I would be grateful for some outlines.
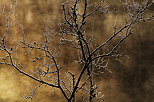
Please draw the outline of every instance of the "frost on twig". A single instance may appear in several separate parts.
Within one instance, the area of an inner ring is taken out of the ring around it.
[[[116,59],[117,61],[119,57],[126,55],[118,53],[120,46],[130,35],[134,34],[134,26],[138,23],[148,21],[153,21],[154,14],[152,13],[148,17],[144,15],[152,4],[149,0],[147,0],[141,3],[132,2],[125,0],[119,0],[118,2],[122,5],[124,13],[126,16],[125,20],[122,26],[117,24],[119,15],[115,17],[116,19],[112,26],[112,33],[108,35],[107,39],[103,38],[100,44],[96,44],[97,39],[94,37],[98,34],[94,32],[96,28],[93,21],[91,21],[91,17],[98,16],[97,14],[101,15],[112,14],[119,12],[116,8],[112,8],[112,1],[106,2],[105,0],[95,1],[93,4],[92,0],[76,0],[72,1],[69,1],[62,4],[63,20],[59,27],[59,31],[55,34],[54,33],[53,26],[47,24],[44,31],[42,35],[43,41],[32,41],[27,38],[22,25],[15,20],[11,19],[17,8],[17,2],[13,3],[10,3],[10,10],[6,11],[5,5],[2,9],[1,12],[5,20],[5,31],[0,39],[0,51],[6,54],[0,57],[0,64],[2,64],[10,66],[20,73],[34,80],[40,84],[34,88],[32,88],[32,93],[27,96],[23,97],[27,99],[32,99],[35,94],[39,88],[43,85],[51,86],[60,90],[64,98],[69,102],[74,102],[78,100],[77,97],[81,92],[81,97],[82,101],[87,101],[92,102],[96,99],[103,100],[103,94],[98,90],[98,86],[95,80],[95,75],[107,72],[112,73],[112,71],[109,67],[110,59],[111,57]],[[74,67],[66,68],[71,66],[63,65],[60,60],[61,56],[64,54],[61,50],[61,46],[67,49],[71,49],[71,52],[75,51],[75,55],[63,56],[67,59],[71,59],[70,56],[75,57],[74,61],[68,62],[70,64],[76,62],[76,66],[80,66],[78,67],[78,74]],[[17,36],[21,37],[17,40],[11,32],[11,27],[15,25],[15,24],[19,25],[22,31],[20,35]],[[22,60],[20,56],[20,51],[24,51],[25,56],[29,57],[30,63],[35,66],[26,66]],[[59,36],[58,46],[53,46],[52,43],[53,39]],[[91,36],[88,28],[92,28],[93,33]],[[9,43],[8,39],[10,35],[13,40]],[[93,22],[92,27],[89,27],[91,22]],[[112,40],[114,42],[111,46]],[[47,23],[49,22],[47,19]],[[99,32],[102,33],[103,31]]]

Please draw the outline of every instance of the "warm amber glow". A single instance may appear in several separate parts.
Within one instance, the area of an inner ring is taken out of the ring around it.
[[[134,33],[120,48],[120,52],[121,52],[129,56],[131,58],[128,58],[125,56],[116,61],[113,58],[109,64],[109,69],[113,72],[111,73],[107,72],[101,75],[97,75],[95,80],[98,84],[98,88],[104,96],[105,102],[152,102],[153,86],[153,73],[153,58],[154,56],[152,50],[154,50],[153,45],[154,36],[153,35],[153,23],[139,23],[135,29]],[[11,19],[16,19],[23,27],[26,36],[31,42],[38,41],[42,41],[43,39],[42,34],[47,24],[47,20],[50,25],[53,25],[54,33],[56,33],[59,29],[59,24],[63,19],[61,8],[61,2],[65,0],[17,0],[18,4],[15,13]],[[34,88],[38,83],[22,75],[15,70],[11,67],[0,65],[0,102],[28,102],[21,96],[25,96],[32,92],[31,91],[30,88]],[[104,14],[97,14],[89,19],[88,18],[88,22],[89,26],[94,25],[94,31],[90,29],[93,27],[87,27],[89,35],[93,34],[97,37],[96,43],[98,44],[102,43],[113,31],[112,30],[113,23],[119,25],[119,27],[124,24],[125,16],[124,14],[105,14],[105,16],[100,16]],[[34,97],[32,102],[64,102],[63,96],[59,90],[46,86],[42,86],[44,87],[39,88]],[[75,74],[78,74],[78,68],[81,67],[72,60],[75,60],[77,55],[75,51],[69,48],[62,46],[61,50],[63,55],[58,60],[60,64],[65,64],[67,70],[73,70]],[[18,54],[19,62],[26,66],[26,71],[31,73],[34,68],[39,67],[39,63],[37,64],[31,63],[32,59],[31,56],[36,54],[40,55],[40,52],[34,51],[30,54],[26,54],[25,55],[26,51],[22,49],[17,50]],[[9,44],[15,44],[13,41],[13,35],[15,40],[19,41],[21,37],[22,29],[20,25],[15,25],[10,29],[11,36],[7,38]],[[0,12],[0,36],[1,38],[5,31],[5,20],[2,14]],[[14,0],[0,0],[0,11],[5,5],[8,12],[10,5],[10,1],[14,4]],[[52,45],[56,45],[59,41],[59,37],[52,38]],[[2,50],[0,53],[0,57],[2,57],[6,54]],[[114,40],[111,44],[114,44]],[[16,54],[13,55],[16,56]]]

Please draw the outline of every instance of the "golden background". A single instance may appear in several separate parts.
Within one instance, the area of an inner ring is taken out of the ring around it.
[[[104,98],[105,102],[152,102],[154,95],[154,73],[153,75],[154,69],[154,45],[153,47],[154,41],[153,31],[154,27],[153,22],[147,22],[141,23],[136,25],[134,34],[129,37],[120,47],[120,52],[121,52],[129,56],[129,58],[125,57],[118,58],[121,60],[110,62],[109,64],[109,68],[113,73],[106,72],[102,74],[96,76],[97,83],[99,84],[99,90],[104,94]],[[11,19],[17,19],[19,23],[23,25],[24,32],[28,38],[32,41],[38,41],[42,40],[42,35],[43,31],[47,25],[45,20],[49,20],[50,25],[53,25],[54,32],[58,31],[59,24],[63,19],[61,7],[61,2],[65,0],[18,0],[18,4],[15,13]],[[28,78],[22,75],[12,68],[0,64],[0,102],[28,102],[21,96],[26,96],[31,92],[30,88],[34,88],[37,83],[31,79]],[[104,34],[112,32],[112,25],[115,21],[115,15],[111,14],[96,14],[92,19],[95,29],[94,31],[89,33],[95,33],[96,38],[99,45],[108,35]],[[39,88],[31,102],[64,102],[61,93],[53,88],[46,86],[42,86],[44,87]],[[62,56],[60,60],[59,58],[60,63],[63,63],[69,67],[68,69],[75,68],[73,69],[77,71],[78,66],[75,65],[72,59],[75,59],[74,52],[69,50],[62,46]],[[27,58],[22,52],[23,50],[18,52],[21,56],[20,60],[24,65],[28,67],[35,66],[35,64],[29,63],[30,59],[30,54]],[[21,27],[16,25],[11,28],[11,29],[15,39],[19,39],[18,38],[22,32]],[[5,27],[5,20],[2,14],[0,14],[0,38],[3,35]],[[9,10],[10,2],[14,3],[14,0],[0,0],[0,4],[1,10],[6,4],[6,8]],[[121,25],[123,22],[123,14],[117,14],[117,24]],[[54,46],[58,42],[58,38],[52,40]],[[0,57],[4,56],[1,51]],[[11,38],[8,38],[11,44]],[[116,4],[116,0],[113,0],[115,4]],[[30,72],[31,69],[26,69]],[[153,10],[151,7],[149,11]],[[33,53],[38,53],[34,51]],[[55,93],[52,92],[55,91]]]

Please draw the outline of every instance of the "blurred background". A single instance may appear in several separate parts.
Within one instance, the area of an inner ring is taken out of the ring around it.
[[[154,53],[154,37],[153,33],[154,27],[154,22],[144,22],[136,25],[133,36],[132,34],[120,47],[119,51],[126,56],[121,57],[117,60],[111,59],[109,64],[109,68],[113,73],[106,72],[102,74],[96,75],[96,83],[98,84],[98,88],[104,96],[104,101],[107,102],[152,102],[154,98]],[[23,26],[15,25],[11,28],[11,32],[15,39],[20,39],[22,33],[24,32],[29,41],[41,41],[43,32],[46,26],[51,25],[54,30],[53,33],[58,32],[59,28],[59,24],[63,21],[63,17],[62,13],[61,4],[64,0],[18,0],[17,7],[14,14],[11,19],[17,22]],[[21,96],[26,96],[31,92],[31,88],[34,88],[38,83],[22,75],[12,68],[4,65],[0,65],[0,102],[28,102]],[[125,15],[121,12],[123,8],[120,6],[120,2],[115,1],[117,0],[112,0],[112,5],[110,6],[116,7],[119,12],[115,13],[109,13],[105,14],[97,13],[95,15],[88,19],[89,23],[88,22],[87,33],[95,35],[96,40],[96,44],[101,44],[107,38],[112,34],[112,26],[117,18],[117,25],[122,26],[120,25],[124,24]],[[42,86],[44,87],[39,88],[31,102],[64,102],[62,95],[59,91],[47,86]],[[77,74],[78,68],[79,66],[75,64],[74,59],[76,59],[77,54],[72,50],[66,47],[62,46],[61,48],[62,56],[57,60],[69,67],[66,71],[73,68],[74,68]],[[30,55],[24,55],[24,50],[20,49],[18,53],[21,57],[19,58],[21,63],[28,68],[34,66],[40,66],[35,64],[29,63],[31,60]],[[2,10],[5,4],[6,11],[9,11],[10,4],[14,5],[14,0],[0,0],[0,9]],[[2,37],[5,31],[5,19],[1,12],[0,14],[0,37]],[[59,41],[58,37],[51,40],[52,44],[50,45],[56,46]],[[9,44],[11,44],[12,36],[7,39]],[[0,52],[0,57],[3,57],[5,53]],[[144,0],[138,0],[135,2],[139,3]],[[148,12],[152,12],[153,8],[151,7]],[[26,71],[30,71],[33,69],[26,69]],[[34,51],[33,54],[40,54]]]

